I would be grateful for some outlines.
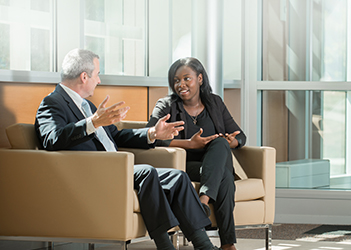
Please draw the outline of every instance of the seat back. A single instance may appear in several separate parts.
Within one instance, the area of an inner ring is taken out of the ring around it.
[[[11,145],[12,149],[42,149],[42,147],[36,134],[34,124],[16,123],[6,128],[6,133],[9,141]]]

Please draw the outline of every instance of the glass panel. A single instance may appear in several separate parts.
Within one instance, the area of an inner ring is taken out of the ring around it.
[[[0,0],[0,5],[9,6],[9,1],[11,0]]]
[[[346,61],[347,49],[346,45],[347,39],[347,0],[330,0],[318,1],[314,0],[314,6],[319,6],[322,10],[322,18],[318,20],[315,20],[314,24],[318,24],[321,20],[323,25],[320,29],[320,34],[317,38],[320,42],[313,47],[315,56],[315,50],[321,49],[321,65],[320,76],[314,74],[313,80],[320,81],[346,81]]]
[[[242,23],[241,20],[242,16],[241,5],[241,0],[224,0],[223,23],[223,79],[230,79],[241,80],[241,53],[242,49],[241,40],[241,27]]]
[[[50,12],[50,1],[44,0],[31,0],[31,9],[34,10],[46,12]]]
[[[149,63],[149,76],[156,77],[167,77],[168,69],[172,62],[172,58],[171,49],[172,43],[171,38],[172,32],[171,34],[172,29],[170,27],[172,23],[172,15],[170,14],[171,6],[170,1],[158,0],[149,0]],[[177,1],[173,1],[174,4]]]
[[[203,40],[203,33],[206,28],[206,21],[209,18],[202,14],[207,11],[204,4],[199,0],[194,0],[190,2],[187,0],[167,1],[161,0],[150,0],[149,11],[149,76],[166,77],[170,65],[176,60],[181,57],[194,56],[199,58],[200,60],[206,50],[203,47],[205,44]],[[223,4],[224,8],[223,13],[223,75],[224,79],[241,79],[241,0],[225,0]]]
[[[105,1],[103,0],[95,1],[97,0],[85,0],[85,19],[95,21],[104,22],[105,20]]]
[[[9,29],[9,25],[0,23],[0,35],[1,39],[0,46],[0,69],[10,69],[10,48]]]
[[[322,93],[321,100],[323,100],[321,104],[321,115],[320,119],[317,115],[317,120],[321,119],[322,120],[318,123],[322,125],[319,129],[320,136],[323,141],[323,152],[322,150],[323,157],[330,159],[331,165],[331,176],[347,174],[346,170],[345,159],[346,152],[345,148],[346,142],[346,130],[345,132],[346,124],[345,118],[346,116],[346,92],[338,92],[324,91]]]
[[[346,92],[340,91],[263,91],[262,100],[263,113],[262,118],[262,144],[275,147],[277,151],[277,188],[306,188],[329,189],[351,189],[351,184],[350,167],[347,166],[346,141],[347,135],[347,120],[346,118],[348,101]]]
[[[149,11],[149,75],[157,77],[167,77],[169,66],[176,60],[183,57],[193,56],[194,52],[192,49],[192,29],[194,16],[193,9],[193,4],[187,0],[168,1],[160,0],[150,0]]]
[[[193,21],[192,23],[193,10],[192,5],[186,0],[180,0],[178,1],[172,1],[173,5],[172,6],[172,48],[172,62],[180,58],[184,57],[193,56],[194,52],[192,49],[192,29]],[[188,8],[184,8],[185,5]]]
[[[52,45],[52,15],[51,11],[52,1],[48,0],[34,0],[30,1],[24,0],[19,0],[15,1],[0,1],[0,34],[1,32],[0,46],[1,60],[0,69],[21,70],[29,70],[52,71],[51,55],[53,54]]]
[[[32,28],[31,31],[31,70],[36,71],[50,71],[50,34],[49,30]]]
[[[287,1],[263,0],[263,50],[262,79],[274,81],[342,81],[346,80],[346,55],[347,49],[346,45],[347,29],[347,0],[319,0],[305,1],[293,0]]]
[[[85,18],[84,27],[85,43],[84,47],[93,51],[100,56],[100,64],[103,67],[101,73],[107,74],[145,76],[145,1],[141,0],[111,0],[99,1],[85,0]],[[131,64],[134,64],[131,70]]]
[[[105,39],[96,37],[85,36],[85,48],[89,50],[94,51],[98,56],[99,54],[100,72],[101,74],[105,74]]]

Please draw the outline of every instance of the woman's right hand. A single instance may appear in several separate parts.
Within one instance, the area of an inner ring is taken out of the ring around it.
[[[202,132],[203,134],[203,130],[201,127],[200,130],[192,136],[189,140],[189,148],[192,149],[199,149],[203,148],[211,141],[219,137],[219,135],[217,134],[211,136],[205,137],[201,137]]]

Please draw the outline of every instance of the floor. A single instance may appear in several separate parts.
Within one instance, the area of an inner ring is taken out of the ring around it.
[[[273,240],[272,245],[272,250],[338,250],[351,250],[351,240],[342,242],[322,241],[312,241],[307,239],[305,240]],[[236,246],[238,250],[264,250],[265,242],[261,239],[243,239],[239,238]],[[150,240],[142,242],[129,244],[128,249],[130,250],[147,250],[156,249],[154,243]],[[57,245],[54,249],[57,250],[87,250],[88,248],[87,244],[70,243],[70,244]],[[115,250],[120,249],[120,245],[96,245],[95,250]],[[180,250],[193,250],[191,243],[187,246],[180,246]],[[218,246],[219,244],[219,239],[215,237],[211,237],[211,241]]]
[[[351,250],[351,225],[327,225],[305,224],[274,224],[272,230],[272,250]],[[265,229],[240,229],[236,231],[238,240],[236,246],[238,250],[265,250]],[[48,250],[46,243],[38,244],[27,242],[18,242],[0,241],[0,250]],[[88,243],[54,243],[54,250],[89,250]],[[157,249],[152,241],[147,238],[142,241],[136,242],[128,245],[128,250],[146,250]],[[118,244],[95,244],[95,250],[120,250],[123,248]],[[183,246],[183,240],[181,235],[180,242],[180,250],[192,250],[193,248],[190,242],[188,246]],[[212,237],[210,238],[214,245],[219,246],[220,243],[218,237]]]

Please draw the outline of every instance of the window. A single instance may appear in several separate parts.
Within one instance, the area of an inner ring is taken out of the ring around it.
[[[331,87],[337,82],[346,81],[351,72],[347,68],[347,52],[349,48],[347,41],[348,28],[347,21],[348,4],[346,0],[281,1],[263,0],[263,8],[267,11],[263,11],[263,46],[262,77],[263,81],[274,81],[288,90],[263,90],[262,95],[262,144],[276,147],[277,151],[277,178],[283,178],[278,172],[281,162],[294,164],[296,160],[312,159],[320,160],[312,175],[306,167],[300,174],[320,183],[313,185],[302,181],[299,187],[310,188],[351,189],[351,168],[349,151],[350,147],[349,142],[351,134],[350,123],[350,92]],[[303,82],[307,89],[313,85],[312,81],[325,82],[330,85],[329,90],[296,90],[295,85],[299,82]],[[327,160],[328,164],[328,181],[322,181],[324,172],[319,172]]]
[[[263,12],[263,71],[262,80],[267,81],[346,81],[347,29],[347,0],[341,0],[283,1],[278,2],[271,0],[264,0],[263,4],[266,11]]]
[[[108,1],[108,0],[95,1],[91,0],[85,0],[85,6],[84,29],[84,48],[94,51],[100,56],[101,70],[101,74],[145,76],[145,30],[146,26],[145,19],[145,1],[141,0]]]
[[[41,71],[52,72],[60,71],[61,62],[68,51],[78,47],[91,50],[99,55],[101,74],[114,75],[165,77],[172,62],[181,57],[196,56],[202,53],[203,39],[196,43],[196,37],[205,29],[207,16],[204,7],[200,2],[183,0],[175,1],[153,0],[146,1],[142,0],[62,0],[58,1],[48,0],[0,0],[0,33],[2,38],[0,42],[0,69]],[[241,76],[241,0],[225,0],[223,14],[223,66],[224,79],[240,80]]]
[[[53,53],[52,40],[53,42],[52,19],[51,7],[52,5],[52,0],[34,0],[28,1],[24,0],[8,1],[1,0],[0,3],[0,32],[1,36],[0,49],[0,69],[21,70],[53,71],[52,57]]]

